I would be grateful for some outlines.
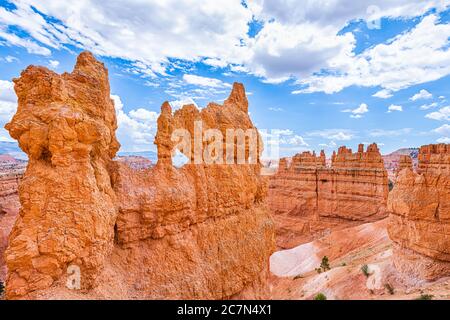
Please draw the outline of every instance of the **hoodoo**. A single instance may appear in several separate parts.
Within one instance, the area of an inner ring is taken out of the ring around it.
[[[389,193],[388,208],[390,215],[388,229],[389,235],[394,243],[394,264],[398,270],[407,275],[415,278],[431,280],[450,275],[450,144],[424,145],[419,150],[417,173],[412,171],[409,160],[404,159],[402,163],[408,163],[399,173],[394,189]]]
[[[159,160],[155,167],[136,171],[124,163],[112,160],[119,148],[115,135],[117,124],[106,68],[86,51],[79,56],[73,72],[60,75],[42,67],[29,66],[14,83],[18,97],[18,111],[6,128],[29,157],[29,164],[20,185],[20,214],[11,233],[5,256],[8,269],[6,292],[8,298],[31,297],[71,298],[75,297],[102,298],[153,298],[214,299],[236,297],[264,297],[267,292],[268,260],[274,248],[273,224],[266,204],[267,182],[260,174],[259,155],[254,163],[212,164],[188,164],[176,169],[171,162],[174,144],[171,136],[176,129],[184,129],[193,134],[194,122],[201,121],[204,129],[216,129],[224,134],[229,129],[255,129],[247,112],[248,104],[243,85],[234,84],[230,97],[221,105],[212,103],[200,111],[191,104],[173,113],[168,102],[162,105],[156,138]],[[74,275],[74,271],[79,271],[81,290],[65,287]],[[258,143],[258,156],[262,148]]]
[[[277,232],[280,236],[277,240],[278,245],[285,248],[297,245],[305,240],[310,241],[313,234],[343,223],[355,221],[365,222],[385,217],[388,192],[388,183],[387,172],[384,167],[382,157],[376,144],[370,144],[365,152],[362,143],[355,154],[344,146],[339,148],[338,153],[333,152],[331,166],[327,166],[324,151],[318,157],[314,153],[306,152],[296,155],[289,160],[281,158],[278,171],[271,179],[269,189],[269,203],[277,224]]]

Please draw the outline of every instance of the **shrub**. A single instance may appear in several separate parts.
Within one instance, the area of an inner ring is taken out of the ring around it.
[[[318,293],[314,298],[314,300],[327,300],[327,297],[322,293]]]
[[[0,281],[0,298],[3,294],[4,290],[4,285],[2,281]]]
[[[387,283],[384,285],[385,287],[392,296],[394,293],[394,288],[388,283]]]
[[[321,271],[326,271],[331,269],[329,264],[329,260],[327,256],[324,256],[322,259],[320,267],[323,270]]]
[[[369,268],[367,264],[366,264],[362,266],[361,269],[362,273],[367,277],[368,277],[372,274],[369,273]]]
[[[292,279],[294,280],[304,278],[302,274],[299,274],[297,275]]]
[[[432,300],[434,296],[429,294],[420,294],[422,295],[415,300]]]

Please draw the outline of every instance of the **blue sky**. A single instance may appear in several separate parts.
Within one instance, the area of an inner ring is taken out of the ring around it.
[[[227,96],[234,81],[243,82],[249,95],[251,117],[258,128],[268,130],[279,129],[281,141],[280,152],[283,157],[300,151],[325,149],[328,154],[342,144],[355,148],[358,143],[377,142],[384,154],[402,147],[416,147],[424,144],[441,142],[450,143],[450,50],[450,1],[351,1],[347,0],[321,1],[269,1],[227,1],[220,7],[213,1],[82,1],[70,4],[64,1],[0,1],[0,126],[4,126],[14,112],[16,104],[11,81],[29,64],[44,65],[58,72],[71,71],[78,53],[84,50],[91,50],[109,69],[112,96],[116,104],[119,123],[118,137],[124,151],[155,150],[153,139],[156,129],[156,120],[162,101],[169,100],[175,108],[192,100],[201,108],[211,101],[221,102]],[[10,141],[7,131],[0,128],[0,141]]]

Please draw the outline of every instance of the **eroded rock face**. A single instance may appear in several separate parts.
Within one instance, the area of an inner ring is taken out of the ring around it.
[[[18,214],[20,205],[19,201],[18,190],[19,182],[22,178],[25,170],[26,162],[18,160],[6,155],[0,155],[0,281],[5,283],[6,271],[6,267],[4,259],[4,252],[6,249],[10,232]]]
[[[132,279],[139,279],[139,284],[149,297],[166,298],[205,298],[209,299],[228,298],[250,289],[244,296],[254,298],[263,297],[267,288],[265,282],[268,272],[268,260],[273,248],[273,225],[265,201],[267,190],[267,182],[260,174],[261,166],[259,162],[254,164],[187,164],[178,169],[171,165],[173,142],[170,138],[174,130],[184,128],[194,136],[194,121],[200,121],[204,130],[214,128],[221,131],[224,138],[227,129],[247,129],[254,128],[247,111],[247,100],[241,84],[235,84],[232,93],[223,106],[213,103],[201,111],[191,104],[173,113],[168,103],[162,104],[155,141],[158,147],[158,163],[153,169],[136,172],[117,162],[113,181],[118,200],[119,212],[116,239],[120,250],[126,249],[133,274]]]
[[[386,216],[386,207],[388,192],[388,184],[387,173],[384,167],[383,160],[376,144],[372,144],[368,146],[365,153],[361,143],[357,152],[352,154],[352,150],[345,147],[339,148],[338,153],[332,157],[332,162],[330,170],[322,170],[319,174],[318,181],[319,196],[318,205],[318,215],[338,218],[350,220],[364,220],[373,216],[377,216],[381,218]]]
[[[431,280],[450,274],[450,144],[444,144],[421,146],[419,153],[418,173],[413,172],[408,166],[399,173],[396,185],[389,195],[388,208],[390,215],[390,222],[388,228],[389,236],[395,242],[394,263],[398,270],[414,278]]]
[[[237,83],[224,105],[212,104],[200,111],[194,106],[185,106],[173,114],[168,103],[162,104],[155,141],[158,148],[158,163],[152,168],[134,170],[124,162],[112,160],[119,146],[115,137],[116,119],[109,89],[107,70],[90,53],[81,53],[73,73],[60,75],[41,67],[28,67],[15,82],[19,103],[18,112],[6,127],[31,159],[20,187],[21,211],[11,235],[6,257],[8,267],[7,296],[13,298],[24,296],[39,298],[51,293],[53,297],[72,297],[80,293],[65,289],[68,265],[81,268],[81,287],[89,297],[110,298],[120,291],[122,298],[156,298],[213,299],[240,296],[257,298],[265,296],[269,257],[273,250],[273,224],[266,205],[267,182],[260,174],[261,163],[245,164],[188,164],[177,170],[171,163],[175,143],[171,137],[175,129],[185,129],[193,134],[195,121],[202,121],[203,129],[214,128],[223,133],[228,129],[254,128],[247,111],[248,105],[243,86]],[[234,150],[235,145],[221,142]]]
[[[29,163],[19,189],[21,207],[19,217],[10,235],[9,246],[5,254],[9,272],[7,282],[7,297],[14,297],[51,286],[66,270],[68,265],[72,263],[80,267],[83,274],[82,288],[91,288],[113,246],[113,229],[117,214],[117,210],[114,204],[115,196],[111,186],[108,167],[119,146],[115,136],[116,120],[113,102],[110,97],[107,69],[89,53],[81,53],[72,73],[57,74],[43,67],[29,66],[14,83],[18,99],[18,110],[6,128],[29,158]]]
[[[269,203],[277,224],[277,233],[281,235],[277,240],[278,245],[283,248],[299,245],[295,241],[311,240],[310,235],[352,221],[372,221],[386,216],[386,205],[388,192],[388,184],[387,173],[383,165],[383,160],[376,144],[371,144],[365,152],[363,145],[359,146],[358,152],[354,153],[346,147],[340,147],[337,154],[333,153],[330,166],[326,165],[325,155],[322,151],[320,156],[306,152],[294,156],[290,162],[286,159],[281,160],[277,174],[271,178],[269,190]],[[285,241],[287,237],[293,239]]]

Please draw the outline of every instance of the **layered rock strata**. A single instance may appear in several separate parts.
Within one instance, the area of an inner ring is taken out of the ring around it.
[[[432,280],[443,276],[450,275],[450,144],[445,144],[421,146],[418,157],[419,161],[417,173],[413,172],[409,166],[405,168],[399,173],[395,187],[389,194],[388,209],[390,213],[390,222],[388,228],[389,235],[394,243],[394,263],[397,269],[408,276],[420,279]]]
[[[376,144],[368,145],[366,152],[363,145],[359,145],[358,152],[354,153],[346,147],[340,147],[337,153],[333,153],[330,166],[326,165],[325,155],[322,151],[320,156],[306,152],[294,156],[290,162],[286,159],[281,159],[277,174],[272,177],[269,188],[269,204],[277,222],[277,232],[280,236],[277,240],[278,245],[285,248],[300,243],[293,243],[294,239],[307,241],[311,240],[310,235],[323,230],[353,221],[372,221],[386,216],[386,205],[388,193],[388,184],[387,173],[383,165],[383,160]],[[293,241],[285,241],[284,237],[292,237]],[[301,236],[306,234],[306,238]]]
[[[194,106],[185,106],[173,114],[168,103],[162,104],[155,141],[158,149],[158,163],[152,168],[135,170],[123,162],[113,160],[119,145],[115,137],[116,118],[110,94],[107,69],[89,53],[81,53],[72,73],[57,74],[45,68],[30,66],[14,81],[19,103],[17,113],[6,127],[29,157],[30,161],[20,187],[20,215],[10,236],[10,243],[5,255],[8,268],[7,298],[44,297],[51,293],[52,297],[79,297],[80,291],[65,288],[73,270],[80,270],[82,291],[87,297],[112,298],[119,291],[122,298],[154,298],[215,299],[239,296],[258,298],[266,294],[269,257],[273,249],[273,224],[266,205],[267,182],[260,174],[260,163],[226,164],[188,164],[177,170],[172,164],[171,157],[178,146],[172,138],[176,128],[193,133],[195,121],[201,121],[204,129],[216,129],[223,133],[228,129],[255,129],[248,115],[248,103],[242,84],[235,84],[229,98],[221,105],[212,103],[200,111]],[[237,145],[221,141],[234,150]],[[209,146],[206,138],[202,147]],[[258,144],[258,155],[263,147]]]

